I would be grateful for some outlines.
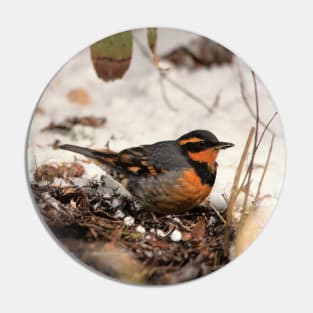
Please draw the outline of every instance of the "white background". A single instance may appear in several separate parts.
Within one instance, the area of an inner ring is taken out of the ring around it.
[[[312,264],[312,202],[311,198],[312,152],[312,82],[313,48],[312,37],[313,21],[309,1],[232,1],[172,1],[98,1],[89,1],[82,5],[76,1],[28,1],[11,1],[0,8],[1,56],[0,60],[1,90],[0,96],[1,114],[0,210],[1,269],[0,282],[1,291],[0,312],[84,312],[107,311],[130,312],[187,312],[198,310],[210,312],[266,312],[272,310],[307,312],[312,311]],[[173,287],[151,288],[125,285],[105,279],[87,270],[63,252],[41,224],[32,204],[25,177],[24,160],[25,139],[29,122],[36,103],[46,85],[58,69],[73,55],[89,44],[107,35],[130,28],[156,25],[177,27],[205,35],[220,42],[243,58],[259,75],[269,88],[280,111],[287,141],[287,173],[280,202],[271,221],[255,244],[238,259],[216,273],[192,282]]]

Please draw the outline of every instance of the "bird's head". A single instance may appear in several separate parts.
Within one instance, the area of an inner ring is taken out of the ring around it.
[[[234,146],[234,144],[227,142],[222,142],[218,140],[216,136],[212,133],[208,131],[204,130],[194,130],[178,138],[177,141],[181,148],[184,154],[192,161],[201,163],[214,164],[220,150],[229,148]]]

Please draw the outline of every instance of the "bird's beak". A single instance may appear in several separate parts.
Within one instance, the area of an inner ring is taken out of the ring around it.
[[[220,149],[226,149],[234,146],[234,144],[232,143],[224,142],[220,142],[213,148]]]

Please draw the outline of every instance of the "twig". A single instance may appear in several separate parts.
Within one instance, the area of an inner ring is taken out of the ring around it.
[[[165,104],[167,105],[169,109],[175,112],[178,112],[178,109],[173,106],[168,97],[166,93],[164,82],[163,80],[164,78],[161,74],[160,76],[160,80],[159,78],[161,90],[162,96],[163,99]]]
[[[263,138],[267,130],[269,130],[270,132],[269,126],[272,122],[278,113],[279,112],[275,112],[269,121],[266,125],[262,133],[261,134],[259,141],[257,145],[257,150],[259,146],[262,141]],[[272,136],[275,136],[275,133],[272,133]]]
[[[226,221],[220,213],[213,203],[210,202],[209,204],[210,206],[218,216],[223,223],[226,224]]]
[[[264,178],[268,168],[271,155],[274,141],[275,137],[275,135],[272,135],[271,143],[270,146],[267,157],[266,161],[261,178],[259,182],[257,191],[254,202],[256,203],[260,194],[260,193]]]
[[[164,72],[160,72],[160,73],[166,81],[179,90],[184,94],[199,104],[205,109],[207,110],[209,114],[212,114],[214,110],[214,108],[209,106],[207,103],[197,96],[181,85],[171,78],[168,77]]]
[[[256,151],[257,151],[262,141],[265,134],[268,129],[269,126],[275,117],[275,116],[279,113],[275,112],[271,119],[269,121],[266,126],[262,132],[259,140],[256,147]],[[247,172],[245,174],[244,179],[243,179],[239,189],[238,189],[236,197],[237,197],[239,193],[242,189],[246,182],[246,180],[248,176],[248,169]],[[249,169],[251,161],[251,159],[250,162],[248,166]]]
[[[235,201],[239,193],[238,190],[238,186],[239,182],[242,172],[244,164],[248,154],[249,148],[251,144],[255,130],[254,126],[250,130],[242,156],[236,171],[229,201],[227,211],[226,224],[224,240],[224,256],[227,257],[229,252],[229,238],[232,221],[233,212]]]
[[[199,104],[208,111],[209,114],[212,114],[214,112],[215,108],[218,103],[218,102],[215,97],[214,103],[213,101],[213,106],[210,107],[207,103],[187,89],[183,86],[178,83],[174,80],[166,75],[166,72],[161,69],[158,68],[161,78],[161,79],[165,80],[177,89],[181,91],[184,94]],[[146,48],[141,44],[140,39],[139,41],[137,37],[134,37],[134,41],[137,45],[144,56],[150,60],[151,60],[150,55]],[[218,98],[219,100],[219,96],[218,94]],[[163,99],[166,101],[168,100]],[[162,91],[162,86],[161,89]]]
[[[246,91],[242,74],[239,68],[238,67],[239,84],[241,96],[249,112],[254,119],[258,118],[257,117],[250,105]],[[262,120],[259,119],[259,123],[264,127],[269,124],[265,124]],[[276,133],[273,130],[269,129],[268,130],[272,135]]]

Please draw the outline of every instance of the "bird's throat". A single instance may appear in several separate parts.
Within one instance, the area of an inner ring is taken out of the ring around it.
[[[219,151],[220,150],[210,148],[208,149],[197,152],[188,152],[188,155],[191,160],[202,163],[207,163],[209,166],[214,164],[218,155]]]

